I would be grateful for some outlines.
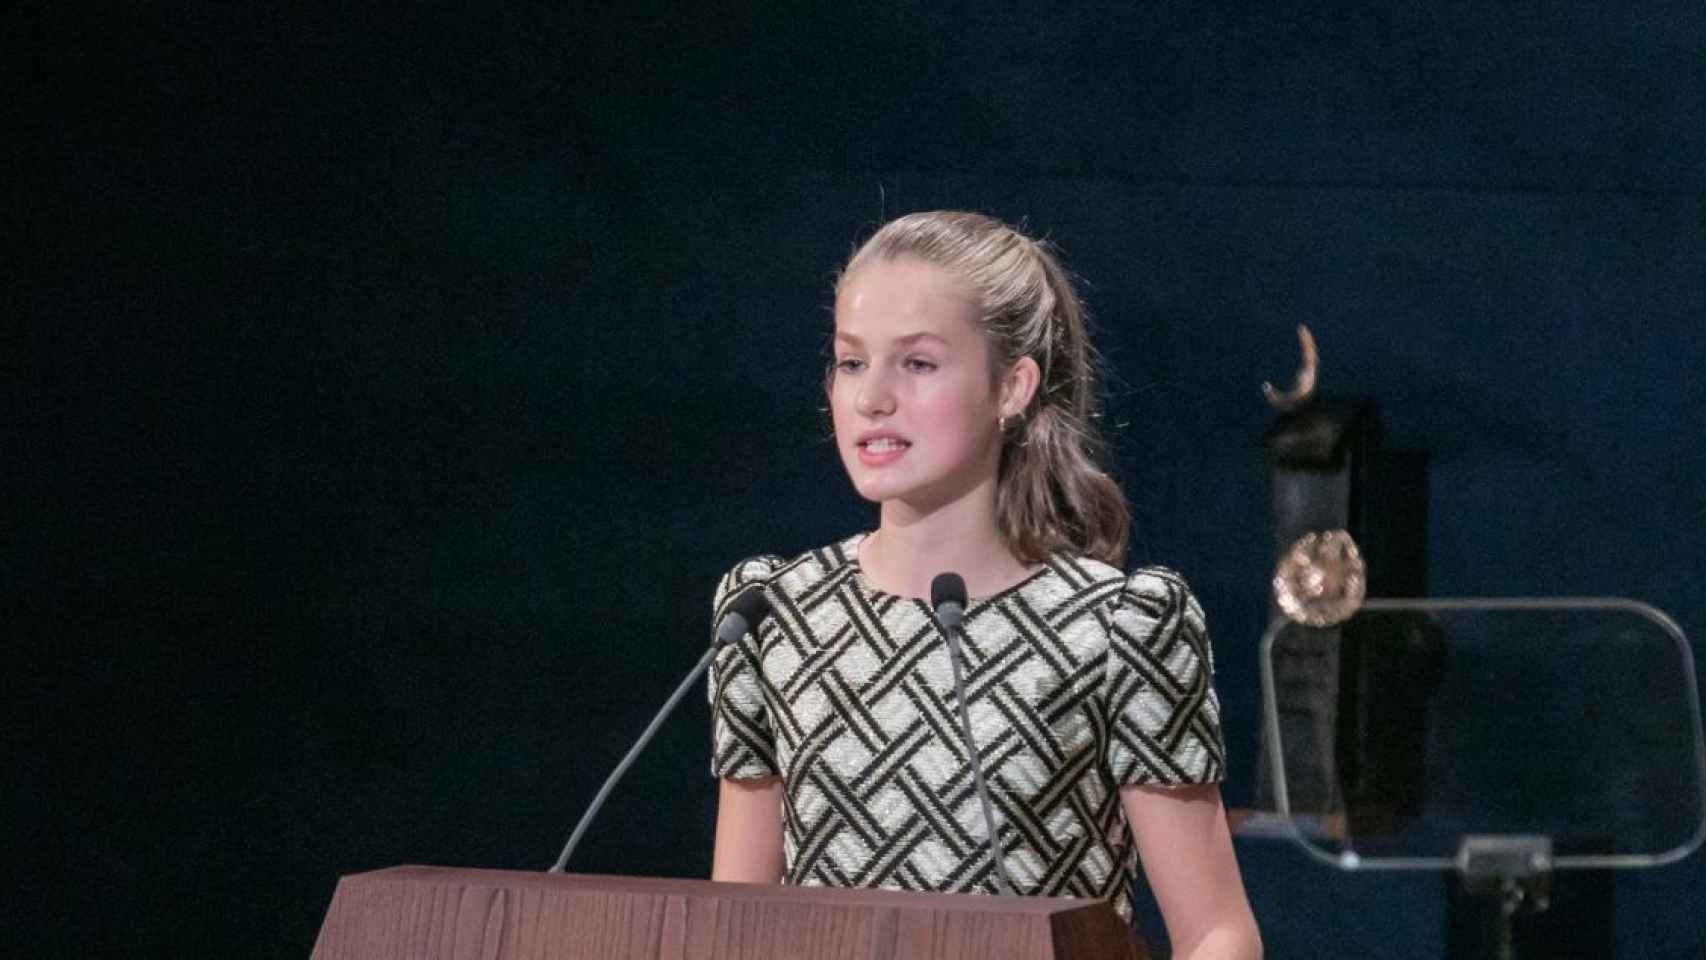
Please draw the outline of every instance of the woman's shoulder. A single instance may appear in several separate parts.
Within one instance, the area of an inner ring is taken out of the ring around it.
[[[1147,565],[1135,568],[1128,576],[1118,598],[1118,609],[1127,616],[1135,614],[1146,620],[1183,623],[1199,633],[1205,630],[1205,616],[1200,603],[1183,574],[1172,568],[1160,565]]]
[[[726,599],[752,583],[763,583],[773,589],[791,596],[799,596],[826,580],[849,571],[856,563],[856,547],[863,534],[856,534],[843,540],[789,557],[776,554],[760,554],[749,557],[734,565],[720,580],[717,591],[717,603],[720,607]]]
[[[1106,604],[1115,608],[1134,606],[1153,615],[1178,607],[1194,607],[1196,600],[1185,577],[1173,568],[1159,564],[1142,565],[1127,571],[1101,560],[1079,556],[1057,555],[1049,562],[1056,574],[1075,589],[1093,591]]]
[[[1191,638],[1190,647],[1196,656],[1208,658],[1208,648],[1206,618],[1201,604],[1184,576],[1173,568],[1157,565],[1136,567],[1125,579],[1114,602],[1111,619],[1115,634],[1147,644],[1160,644],[1167,649],[1172,649],[1171,639],[1177,637]]]
[[[1146,565],[1135,568],[1126,578],[1125,593],[1138,600],[1179,602],[1194,601],[1194,596],[1185,576],[1173,568],[1161,565]]]

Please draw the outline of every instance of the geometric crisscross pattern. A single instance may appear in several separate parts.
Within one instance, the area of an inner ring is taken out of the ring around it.
[[[766,556],[743,562],[717,586],[713,623],[744,585],[764,582],[773,609],[756,636],[721,651],[711,669],[713,776],[737,778],[783,777],[785,881],[790,884],[995,893],[968,747],[960,729],[948,648],[923,601],[876,591],[857,567],[858,537],[788,560]],[[1099,561],[1056,556],[1027,579],[999,594],[968,603],[965,620],[965,685],[974,740],[995,810],[1003,866],[1018,893],[1105,898],[1129,917],[1126,883],[1137,863],[1116,791],[1121,785],[1206,783],[1221,780],[1226,762],[1202,610],[1179,575],[1155,566],[1127,575]]]

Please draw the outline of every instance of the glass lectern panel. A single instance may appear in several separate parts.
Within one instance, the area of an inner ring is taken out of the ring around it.
[[[1665,614],[1638,602],[1612,599],[1504,600],[1370,600],[1349,621],[1321,629],[1277,619],[1264,638],[1261,666],[1266,697],[1267,749],[1277,805],[1311,854],[1345,868],[1449,869],[1456,864],[1469,837],[1540,836],[1550,838],[1554,867],[1636,867],[1669,862],[1691,853],[1706,832],[1706,765],[1694,664],[1686,637]]]

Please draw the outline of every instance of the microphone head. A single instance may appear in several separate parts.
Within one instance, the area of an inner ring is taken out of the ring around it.
[[[938,618],[945,627],[957,628],[962,620],[967,600],[967,591],[963,580],[957,573],[943,572],[932,579],[930,591],[930,602]]]
[[[715,640],[719,646],[737,642],[747,633],[756,629],[761,621],[770,613],[771,607],[762,584],[753,584],[736,596],[716,629]]]
[[[769,614],[771,607],[762,584],[755,584],[742,591],[731,604],[730,611],[741,615],[746,621],[750,630]]]

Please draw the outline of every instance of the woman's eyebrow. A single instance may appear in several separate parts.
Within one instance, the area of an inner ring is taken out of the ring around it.
[[[933,340],[946,346],[950,345],[948,341],[939,335],[928,331],[919,331],[896,338],[894,342],[903,347],[912,345],[922,340]],[[862,339],[850,333],[837,332],[834,339],[839,342],[843,342],[856,347],[861,347],[865,344]]]
[[[923,340],[933,340],[945,346],[948,345],[948,341],[939,335],[928,331],[919,331],[896,339],[898,344],[909,346]]]

